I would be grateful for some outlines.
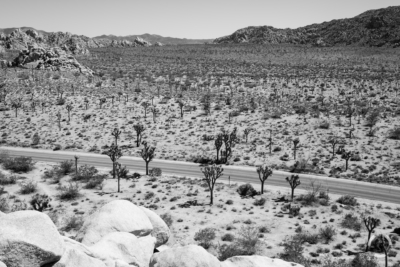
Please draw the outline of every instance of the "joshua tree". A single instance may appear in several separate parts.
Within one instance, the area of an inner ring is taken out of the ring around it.
[[[366,227],[368,231],[368,240],[365,252],[368,252],[369,248],[369,241],[371,237],[371,235],[374,229],[380,225],[381,223],[380,219],[374,218],[370,216],[366,217],[363,217],[363,220]]]
[[[273,143],[272,136],[272,129],[268,130],[270,131],[270,135],[268,139],[266,139],[270,142],[265,146],[269,147],[269,153],[272,154],[272,147]]]
[[[294,196],[294,192],[295,188],[299,186],[301,184],[300,179],[301,178],[297,175],[291,175],[291,177],[286,177],[286,180],[289,184],[291,188],[291,200],[293,203]]]
[[[105,154],[109,156],[112,162],[113,168],[113,178],[115,178],[115,173],[116,175],[115,169],[115,165],[118,159],[123,156],[121,149],[117,146],[119,145],[112,144],[106,152]]]
[[[58,111],[58,113],[56,115],[58,123],[59,129],[60,131],[61,129],[61,119],[62,117],[60,111]]]
[[[12,101],[11,106],[15,111],[15,117],[17,117],[18,113],[18,108],[19,110],[22,106],[21,99],[17,99],[17,100]]]
[[[88,108],[89,101],[86,97],[84,100],[85,106],[86,111]]]
[[[178,103],[180,109],[181,117],[182,119],[183,117],[183,109],[185,105],[185,103],[183,101],[179,100]]]
[[[233,131],[229,134],[227,131],[223,130],[222,133],[223,139],[225,146],[226,155],[225,159],[225,163],[227,163],[228,159],[231,157],[232,153],[232,149],[239,140],[237,136],[237,128],[235,127]]]
[[[332,158],[336,157],[335,156],[335,151],[336,145],[341,144],[343,144],[343,140],[339,137],[335,136],[331,136],[330,138],[329,136],[328,142],[332,147]]]
[[[137,137],[136,142],[138,148],[139,146],[140,145],[143,134],[143,133],[145,130],[144,126],[141,124],[139,123],[133,126],[135,131],[136,131]]]
[[[254,130],[254,129],[250,127],[247,128],[246,129],[245,127],[244,132],[246,143],[248,142],[248,136],[252,130],[253,132]]]
[[[159,115],[159,109],[156,108],[156,106],[152,106],[154,107],[151,107],[151,111],[153,115],[153,123],[157,122],[156,121],[156,117],[158,113]]]
[[[68,122],[70,122],[70,112],[72,111],[73,107],[71,104],[67,104],[66,107],[68,114]]]
[[[122,132],[122,131],[117,128],[114,128],[114,129],[111,134],[113,137],[114,135],[115,141],[115,145],[118,145],[118,140]]]
[[[103,104],[106,103],[106,98],[101,98],[99,100],[99,104],[101,110]]]
[[[215,139],[214,142],[215,147],[217,152],[217,163],[219,163],[219,153],[221,148],[223,144],[223,136],[222,134],[218,134]]]
[[[78,176],[78,161],[79,157],[75,155],[74,157],[75,159],[75,175]]]
[[[373,136],[374,134],[374,130],[373,128],[379,120],[380,116],[380,113],[378,109],[374,109],[376,110],[371,111],[368,115],[366,119],[366,127],[367,125],[370,129],[368,136]]]
[[[141,156],[145,162],[146,166],[146,175],[148,175],[148,168],[149,162],[151,162],[155,156],[155,151],[156,147],[149,146],[146,141],[142,142],[143,146],[141,153],[140,152]]]
[[[213,193],[216,181],[223,175],[223,168],[219,165],[215,165],[215,164],[211,166],[206,166],[203,168],[201,168],[202,173],[204,174],[204,179],[202,180],[205,180],[209,188],[210,192],[210,205],[214,205],[213,204],[214,193]]]
[[[147,117],[147,109],[150,105],[150,103],[149,103],[146,101],[141,104],[143,106],[145,114],[145,120]]]
[[[266,166],[260,166],[256,169],[260,180],[261,182],[261,194],[265,193],[264,192],[264,184],[265,182],[268,178],[273,173],[272,169],[265,165]]]
[[[383,250],[385,254],[385,267],[388,267],[388,254],[392,246],[392,242],[390,236],[388,235],[381,234],[379,235],[373,235],[369,241],[368,243],[368,247],[370,247],[372,242],[376,239],[378,243],[379,248]]]
[[[299,149],[299,145],[300,141],[299,138],[295,138],[293,141],[293,143],[294,147],[293,145],[294,158],[296,161],[296,154],[298,147]]]
[[[122,168],[120,163],[118,162],[116,162],[115,165],[117,177],[118,185],[118,191],[116,192],[120,193],[120,172],[121,168]]]
[[[353,152],[349,151],[343,151],[342,158],[345,159],[346,165],[346,172],[348,169],[348,162],[351,158],[353,156]]]

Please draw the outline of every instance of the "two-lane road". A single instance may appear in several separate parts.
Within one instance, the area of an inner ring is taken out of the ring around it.
[[[347,194],[362,198],[377,200],[400,204],[400,187],[395,187],[371,183],[360,182],[349,180],[300,174],[302,184],[299,188],[305,189],[313,180],[322,184],[324,188],[329,188],[329,192],[343,195]],[[64,151],[56,151],[8,147],[0,147],[1,150],[8,150],[11,156],[27,156],[32,157],[35,161],[56,162],[73,159],[75,155],[79,156],[79,164],[86,164],[101,167],[107,167],[111,168],[111,161],[107,156],[103,155],[88,153]],[[159,160],[154,160],[150,163],[150,167],[160,167],[164,173],[175,174],[179,176],[196,177],[201,177],[203,176],[200,170],[199,164],[177,161]],[[242,182],[259,183],[258,175],[255,167],[229,166],[224,166],[224,174],[221,178],[227,180],[230,175],[231,182]],[[145,165],[143,159],[136,157],[126,157],[119,158],[119,162],[124,165],[133,172],[137,171],[141,172],[145,172]],[[266,180],[266,187],[269,185],[288,187],[288,184],[284,178],[293,174],[279,171],[274,171],[273,175]]]

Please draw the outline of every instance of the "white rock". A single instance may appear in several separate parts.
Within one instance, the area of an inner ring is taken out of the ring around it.
[[[154,254],[151,259],[149,267],[168,267],[172,266],[187,267],[221,267],[221,264],[217,258],[209,253],[203,248],[199,246],[195,245],[187,245],[189,246],[173,248]]]
[[[0,261],[0,267],[7,267],[4,263]]]
[[[268,257],[260,256],[236,256],[226,260],[222,263],[221,267],[304,267],[304,266],[294,263],[287,262],[280,259],[273,259]]]
[[[108,234],[114,232],[126,232],[131,233],[137,236],[145,236],[152,233],[153,227],[148,217],[140,208],[129,201],[125,200],[115,200],[108,203],[94,213],[84,222],[83,226],[77,235],[77,240],[86,245],[92,245]]]
[[[150,235],[143,237],[139,238],[132,234],[124,232],[114,232],[105,236],[97,243],[90,247],[90,250],[97,255],[101,255],[105,260],[108,258],[114,261],[122,261],[130,264],[131,265],[142,267],[148,267],[149,263],[155,247],[156,239]]]
[[[27,267],[34,266],[41,266],[45,264],[58,261],[64,253],[65,247],[61,237],[52,221],[46,214],[36,211],[24,210],[26,211],[19,211],[4,215],[1,215],[0,226],[0,261],[6,263],[8,267],[18,267],[23,266]]]
[[[144,207],[140,207],[145,213],[148,217],[152,224],[153,228],[153,230],[152,235],[157,238],[156,247],[158,247],[168,242],[168,241],[170,237],[171,233],[169,228],[163,219],[154,212]]]

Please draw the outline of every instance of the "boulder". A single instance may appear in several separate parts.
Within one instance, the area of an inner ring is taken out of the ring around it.
[[[217,258],[209,253],[203,248],[199,246],[195,245],[187,245],[189,246],[179,247],[168,249],[158,253],[153,254],[152,258],[151,258],[149,267],[168,267],[172,266],[187,267],[221,267],[221,264]]]
[[[36,211],[27,210],[14,212],[6,215],[2,214],[0,222],[0,260],[9,267],[39,267],[45,264],[59,261],[64,252],[65,246],[63,241],[55,226],[51,220],[46,214]]]
[[[154,249],[156,241],[156,239],[150,235],[143,237],[139,238],[132,234],[125,232],[114,232],[105,236],[97,243],[90,247],[90,250],[97,255],[101,255],[103,261],[106,262],[110,259],[113,261],[120,261],[128,263],[131,265],[142,267],[148,267],[149,265],[150,259],[153,254]]]
[[[125,200],[115,200],[106,204],[94,213],[84,222],[83,226],[77,235],[77,239],[86,245],[92,245],[96,243],[106,235],[113,232],[124,232],[131,233],[137,236],[143,236],[151,234],[153,227],[148,217],[140,208],[129,201]]]
[[[142,209],[149,219],[153,227],[153,231],[152,234],[157,240],[156,244],[156,248],[168,242],[168,241],[170,237],[171,233],[169,228],[163,219],[154,212],[144,207],[139,207]]]
[[[0,267],[7,267],[4,263],[0,261]]]
[[[165,45],[159,42],[157,42],[153,45],[159,47],[160,47]]]
[[[228,259],[221,263],[221,267],[304,267],[304,266],[294,263],[287,262],[283,260],[279,259],[273,259],[268,257],[260,256],[236,256]]]
[[[63,237],[66,248],[64,253],[61,258],[53,267],[75,267],[79,266],[92,267],[107,267],[102,261],[94,257],[93,253],[87,248],[83,245],[73,240],[66,237]]]

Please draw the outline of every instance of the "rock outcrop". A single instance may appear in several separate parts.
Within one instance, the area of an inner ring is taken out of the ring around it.
[[[400,47],[400,6],[395,6],[382,9],[367,11],[353,18],[336,20],[319,24],[315,24],[295,29],[278,29],[270,26],[250,27],[241,29],[228,36],[215,39],[214,42],[218,44],[225,43],[243,43],[266,44],[281,44],[285,43],[292,44],[303,44],[316,46],[355,45],[379,47]]]
[[[106,204],[90,216],[84,223],[82,228],[77,235],[77,240],[86,245],[92,245],[96,243],[109,233],[116,232],[125,232],[133,234],[139,237],[151,234],[153,230],[153,227],[150,220],[142,210],[131,202],[126,200],[116,200]]]
[[[69,54],[64,50],[60,48],[53,48],[47,49],[39,47],[29,46],[29,48],[21,51],[17,58],[15,58],[11,65],[19,67],[24,67],[57,71],[66,71],[79,72],[85,75],[93,75],[93,71],[86,67],[80,64],[73,56]]]
[[[89,53],[89,48],[114,47],[127,47],[146,46],[150,46],[151,43],[141,38],[137,38],[134,42],[127,40],[119,40],[99,39],[101,38],[94,39],[80,35],[76,35],[66,32],[58,32],[50,33],[38,32],[33,29],[29,29],[25,31],[18,28],[13,31],[9,34],[0,33],[0,49],[3,48],[17,50],[21,50],[28,49],[29,45],[43,48],[60,47],[67,52],[74,54],[85,54]]]
[[[78,236],[83,234],[85,244],[64,236],[60,236],[55,226],[49,217],[44,213],[33,211],[20,211],[8,214],[0,213],[0,267],[37,267],[42,266],[65,267],[169,267],[174,266],[187,267],[303,267],[300,265],[286,262],[281,260],[258,256],[242,256],[230,258],[222,262],[203,248],[195,245],[162,249],[160,253],[154,253],[157,239],[151,235],[154,227],[154,231],[169,232],[165,225],[160,222],[161,218],[153,212],[145,208],[139,207],[126,200],[115,200],[105,205],[86,220],[83,231]]]
[[[158,247],[166,243],[169,239],[171,234],[169,228],[163,219],[158,216],[157,214],[150,210],[144,207],[139,207],[142,209],[149,219],[153,227],[153,231],[152,234],[157,240],[155,247],[157,248]]]
[[[56,227],[51,220],[46,214],[35,211],[18,211],[5,215],[0,215],[0,260],[8,267],[22,267],[20,266],[31,267],[42,266],[45,264],[59,261],[65,251],[65,246],[59,233]]]
[[[159,47],[160,47],[165,45],[159,42],[157,42],[153,45]]]

